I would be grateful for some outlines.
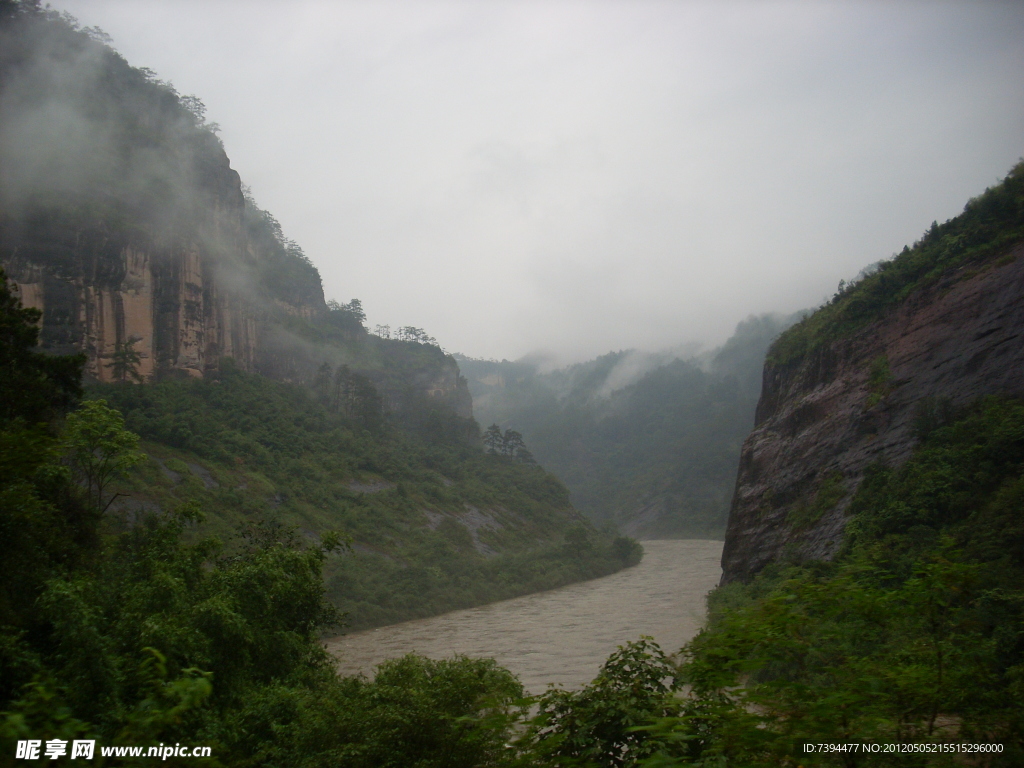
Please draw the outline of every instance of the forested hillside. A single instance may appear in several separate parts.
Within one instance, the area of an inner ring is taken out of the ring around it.
[[[610,658],[600,676],[582,691],[549,693],[532,734],[534,748],[565,765],[636,766],[1016,766],[1024,763],[1024,524],[1024,369],[1017,340],[1024,323],[1021,164],[1001,183],[968,203],[962,215],[930,229],[923,239],[838,295],[775,342],[768,355],[757,427],[746,444],[728,534],[743,545],[724,557],[728,583],[710,594],[708,626],[680,652],[681,663],[673,666],[652,643],[633,644]],[[813,548],[815,527],[827,531],[830,548]],[[836,462],[813,483],[807,481],[824,462]]]
[[[267,525],[314,539],[326,530],[337,530],[353,547],[327,560],[330,599],[347,614],[347,627],[365,627],[472,605],[610,572],[638,559],[636,547],[599,533],[574,511],[562,484],[535,464],[484,454],[470,396],[456,362],[421,328],[367,330],[360,301],[325,301],[318,270],[243,186],[197,96],[183,96],[150,71],[133,67],[106,44],[103,33],[30,3],[5,3],[0,32],[0,258],[23,305],[39,310],[39,346],[49,354],[81,354],[88,399],[105,402],[124,416],[128,430],[142,437],[142,459],[110,479],[109,491],[95,501],[110,512],[135,517],[170,514],[183,504],[199,504],[206,520],[196,535],[232,536],[247,525]]]
[[[176,508],[185,503],[198,504],[208,516],[202,532],[228,538],[238,529],[254,523],[295,530],[308,539],[333,529],[352,539],[353,549],[327,560],[325,574],[328,598],[344,612],[347,628],[374,626],[496,600],[608,573],[638,560],[636,545],[599,534],[572,509],[564,485],[538,466],[483,452],[475,423],[436,409],[423,415],[415,429],[401,427],[381,416],[378,400],[368,412],[338,409],[328,395],[319,398],[308,388],[275,382],[224,364],[218,374],[203,381],[91,386],[87,396],[103,399],[125,415],[126,427],[142,436],[141,448],[148,457],[110,491],[124,493],[111,508],[129,515]]]
[[[734,582],[710,594],[708,626],[681,652],[681,665],[672,665],[655,644],[639,643],[616,653],[591,685],[578,692],[552,692],[541,705],[540,726],[531,745],[554,764],[662,768],[782,765],[825,766],[1019,766],[1024,759],[1024,649],[1020,639],[1024,608],[1024,533],[1019,512],[1024,495],[1024,404],[1019,400],[989,398],[921,425],[919,447],[901,468],[875,466],[850,503],[848,538],[835,561],[774,562],[747,583]]]
[[[757,428],[746,444],[723,560],[727,584],[711,594],[709,627],[686,648],[678,685],[689,692],[659,730],[664,764],[953,765],[1015,766],[1024,761],[1024,529],[1021,514],[1024,486],[1024,370],[1017,340],[1024,324],[1023,165],[1017,164],[1002,182],[967,203],[963,214],[930,229],[924,237],[785,333],[769,350]],[[804,743],[859,743],[822,754],[804,749]]]
[[[910,248],[879,264],[859,281],[844,287],[818,311],[783,334],[769,351],[755,428],[744,444],[723,559],[725,580],[746,579],[773,560],[794,555],[811,559],[831,559],[843,544],[847,509],[871,465],[898,466],[908,459],[917,442],[917,425],[923,413],[935,418],[986,396],[1024,397],[1024,348],[1019,342],[1024,322],[1024,166],[1017,164],[1002,181],[968,202],[961,214],[941,225],[935,224]]]
[[[105,44],[103,35],[34,2],[0,2],[0,259],[16,279],[0,274],[0,549],[0,765],[24,759],[31,744],[64,747],[51,765],[75,760],[74,739],[99,740],[94,762],[118,763],[100,754],[101,746],[205,745],[212,757],[189,759],[163,752],[168,765],[476,765],[505,760],[521,686],[491,661],[406,659],[381,667],[374,681],[338,678],[320,642],[324,633],[421,616],[599,575],[636,563],[642,553],[634,541],[599,534],[570,505],[566,488],[527,457],[486,454],[457,365],[420,328],[368,335],[359,301],[324,302],[317,269],[242,189],[197,98],[181,96],[151,72],[133,68]]]
[[[760,391],[764,354],[772,340],[795,319],[767,315],[744,320],[724,346],[699,358],[679,359],[674,356],[628,351],[610,353],[595,360],[542,374],[530,361],[496,362],[459,358],[474,397],[475,414],[482,424],[494,424],[520,432],[530,451],[568,486],[574,505],[600,525],[610,523],[633,536],[720,538],[724,533],[741,445],[750,429]]]
[[[413,656],[383,664],[372,683],[364,678],[339,679],[321,641],[322,633],[342,627],[345,617],[326,599],[322,569],[334,558],[351,556],[343,533],[295,529],[289,516],[263,516],[243,505],[261,499],[236,492],[253,482],[267,493],[288,474],[294,482],[284,488],[306,504],[330,488],[316,473],[346,459],[322,447],[346,439],[345,429],[301,390],[229,369],[218,384],[122,386],[118,394],[134,421],[155,434],[203,416],[195,448],[212,463],[202,466],[184,452],[158,466],[182,481],[184,503],[158,511],[141,503],[118,509],[111,480],[141,466],[128,484],[148,494],[147,460],[119,413],[98,400],[81,401],[83,356],[57,357],[37,352],[39,311],[23,308],[0,276],[0,545],[5,553],[0,575],[0,765],[137,764],[138,759],[106,755],[104,749],[139,750],[169,765],[362,766],[410,765],[471,766],[504,762],[522,688],[512,675],[486,660],[433,661]],[[422,487],[399,443],[390,452],[369,439],[348,458],[410,483],[402,495],[418,501]],[[451,551],[466,545],[455,529],[421,542],[443,564]],[[236,510],[241,524],[225,537],[212,536],[204,521],[210,508],[225,524],[225,510]],[[379,503],[371,511],[400,527],[409,524],[412,508]],[[571,537],[572,551],[549,560],[586,559],[586,536]],[[564,496],[564,489],[533,468],[541,494]],[[249,437],[229,426],[255,415],[266,423]],[[153,427],[147,408],[172,404],[180,409]],[[477,464],[478,475],[508,477],[509,466]],[[454,571],[463,578],[482,561],[464,556]],[[220,394],[242,400],[239,407],[217,408]],[[198,485],[232,495],[229,500],[199,493]],[[459,491],[474,499],[479,491],[469,479]],[[309,420],[326,418],[329,424],[317,432]],[[384,583],[388,595],[402,594],[394,583]],[[195,474],[183,479],[167,464]],[[241,478],[238,489],[218,486]],[[296,429],[310,435],[297,444]],[[439,456],[437,470],[451,469]],[[455,457],[456,469],[471,475]],[[414,581],[425,575],[413,566]],[[188,440],[180,429],[175,442]]]

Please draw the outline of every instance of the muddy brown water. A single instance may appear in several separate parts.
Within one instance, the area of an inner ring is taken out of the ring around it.
[[[704,597],[720,580],[721,542],[700,540],[642,541],[646,554],[639,565],[606,577],[553,590],[432,617],[345,635],[327,641],[327,647],[337,658],[341,674],[372,673],[375,664],[413,652],[437,659],[460,654],[472,657],[491,657],[517,675],[530,693],[542,693],[550,683],[576,689],[593,679],[606,658],[620,645],[648,634],[668,652],[675,652],[698,631],[704,619]]]

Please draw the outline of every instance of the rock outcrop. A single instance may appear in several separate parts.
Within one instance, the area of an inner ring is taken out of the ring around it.
[[[275,221],[244,198],[241,184],[197,98],[181,96],[147,70],[135,69],[90,33],[40,13],[26,12],[0,30],[0,264],[19,287],[22,303],[42,310],[41,345],[54,353],[84,352],[87,377],[97,381],[114,379],[111,362],[119,348],[136,358],[135,370],[144,380],[170,375],[201,377],[227,355],[251,371],[260,365],[262,326],[281,313],[307,317],[326,311],[318,273],[302,256],[291,253]]]
[[[868,466],[876,462],[897,465],[906,459],[916,443],[915,424],[931,408],[965,405],[984,395],[1024,396],[1024,243],[1018,243],[980,265],[962,266],[906,297],[874,322],[785,364],[766,362],[754,429],[743,446],[723,557],[723,583],[747,577],[781,557],[831,559],[841,546],[847,506]]]
[[[180,95],[148,70],[133,68],[92,32],[46,12],[28,9],[0,24],[0,265],[17,286],[23,304],[42,310],[41,347],[56,354],[84,353],[86,380],[104,382],[127,377],[144,381],[177,376],[202,378],[231,357],[237,366],[280,380],[309,383],[322,365],[344,365],[372,380],[384,403],[395,403],[400,411],[412,399],[448,406],[460,416],[471,417],[471,398],[455,361],[438,348],[369,339],[357,315],[325,302],[319,272],[269,213],[260,210],[246,193],[197,97]]]
[[[233,357],[245,370],[256,370],[267,347],[259,342],[283,301],[268,311],[256,298],[240,264],[261,258],[260,245],[247,242],[242,224],[243,201],[237,174],[231,171],[224,156],[224,173],[234,178],[234,187],[221,203],[198,222],[188,222],[168,244],[144,230],[128,241],[103,236],[104,221],[50,225],[40,238],[29,227],[7,226],[0,241],[0,262],[20,291],[22,303],[42,310],[42,348],[61,354],[81,352],[87,356],[86,375],[96,381],[112,381],[111,359],[119,345],[129,344],[139,357],[138,372],[145,380],[175,374],[202,377],[206,371],[216,368],[221,357]],[[309,304],[284,306],[288,312],[305,317],[326,310],[318,284]],[[45,247],[53,238],[69,243],[62,259],[53,259]],[[202,230],[216,232],[216,247],[212,246]],[[224,276],[234,266],[233,282]]]

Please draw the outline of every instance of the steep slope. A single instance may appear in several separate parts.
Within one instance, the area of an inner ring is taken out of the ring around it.
[[[325,304],[319,273],[297,244],[285,237],[278,222],[247,195],[197,97],[182,96],[148,70],[134,68],[102,41],[102,32],[81,29],[56,13],[34,12],[14,15],[0,27],[0,264],[19,287],[22,303],[42,311],[41,347],[56,354],[85,353],[87,379],[104,383],[124,378],[116,359],[134,355],[134,373],[146,381],[177,376],[201,378],[230,356],[243,369],[290,381],[312,381],[321,363],[344,364],[369,377],[393,410],[399,413],[417,392],[436,399],[468,419],[472,403],[453,359],[414,343],[367,338],[359,305]]]
[[[752,423],[765,351],[772,340],[796,318],[786,319],[765,315],[743,321],[725,345],[699,361],[634,351],[611,353],[589,362],[543,374],[526,361],[500,363],[461,359],[460,364],[470,382],[479,419],[521,432],[531,452],[569,487],[574,505],[599,524],[613,524],[628,535],[648,537],[722,537],[741,444]]]
[[[145,378],[175,372],[200,377],[225,354],[252,369],[261,353],[259,322],[269,315],[257,309],[261,304],[282,312],[310,316],[324,307],[316,269],[295,254],[287,254],[265,225],[266,217],[243,199],[240,181],[196,98],[183,98],[148,71],[135,69],[97,38],[55,18],[35,14],[3,26],[0,60],[0,201],[0,257],[10,277],[20,285],[22,302],[43,311],[42,344],[55,353],[82,351],[88,356],[86,374],[99,381],[114,379],[106,363],[119,345],[131,340],[140,358],[138,370]]]
[[[339,530],[353,539],[351,551],[328,559],[325,576],[329,598],[346,613],[347,627],[375,626],[514,596],[612,572],[637,559],[637,550],[594,532],[571,506],[564,486],[544,470],[480,451],[475,425],[450,413],[425,416],[417,430],[400,429],[373,410],[334,408],[306,388],[277,382],[226,364],[203,380],[161,382],[145,386],[103,385],[90,387],[90,397],[101,397],[124,413],[127,427],[142,436],[147,460],[116,490],[123,494],[110,509],[132,520],[155,510],[172,510],[187,502],[198,504],[208,517],[201,533],[228,540],[251,525],[293,528],[312,541],[326,530]]]
[[[907,459],[920,437],[983,395],[1024,396],[1024,201],[1024,164],[1019,164],[1001,184],[968,203],[963,214],[941,226],[933,225],[924,238],[857,284],[845,288],[830,303],[783,335],[769,350],[754,430],[744,444],[723,554],[723,583],[747,577],[782,557],[831,559],[842,545],[847,506],[869,466],[879,463],[896,467]]]
[[[595,532],[570,505],[565,488],[542,468],[484,454],[469,392],[455,360],[420,330],[404,328],[396,339],[367,334],[360,302],[325,302],[318,271],[269,213],[260,210],[244,189],[198,99],[180,95],[151,72],[133,68],[103,42],[103,36],[33,2],[0,2],[0,265],[14,281],[22,303],[41,312],[40,349],[49,354],[82,353],[90,398],[106,399],[143,438],[149,458],[117,490],[123,494],[108,509],[127,520],[160,519],[189,502],[197,503],[208,519],[203,530],[229,540],[240,528],[294,528],[308,538],[336,528],[353,538],[353,551],[328,563],[331,596],[356,627],[373,625],[460,607],[607,573],[639,560],[638,547]]]

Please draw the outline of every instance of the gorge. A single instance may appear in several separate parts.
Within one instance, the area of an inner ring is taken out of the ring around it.
[[[672,768],[901,765],[1015,766],[1024,759],[1024,162],[902,252],[874,264],[811,312],[750,315],[721,346],[702,352],[687,344],[657,353],[624,348],[581,363],[552,368],[541,357],[496,361],[451,354],[422,328],[379,325],[370,333],[360,300],[327,301],[317,267],[241,182],[201,101],[122,59],[103,34],[33,0],[0,0],[0,629],[0,766],[85,740],[104,745],[204,744],[214,751],[212,766],[345,768]],[[554,291],[587,290],[574,274]],[[960,762],[959,745],[989,745]],[[614,320],[620,303],[594,300]],[[459,299],[435,293],[456,314]],[[492,303],[517,301],[493,289]]]
[[[755,427],[743,446],[723,558],[723,583],[750,577],[768,563],[781,558],[832,559],[842,547],[847,507],[869,466],[879,463],[896,468],[906,461],[925,430],[986,395],[1024,397],[1024,254],[1021,203],[1024,192],[1024,166],[1017,165],[1001,184],[968,203],[963,215],[929,231],[921,241],[842,294],[777,340],[768,353]]]

